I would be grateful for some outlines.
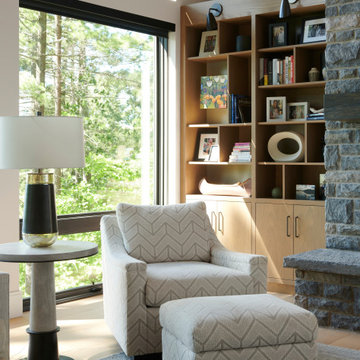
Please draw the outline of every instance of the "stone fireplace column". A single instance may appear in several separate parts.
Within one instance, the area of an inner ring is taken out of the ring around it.
[[[317,316],[320,326],[325,326],[360,331],[360,0],[325,0],[326,6],[327,38],[326,58],[327,78],[324,102],[326,125],[324,159],[326,171],[326,199],[325,203],[326,219],[326,249],[319,249],[290,256],[284,258],[284,267],[296,268],[295,303],[311,311]]]
[[[338,0],[326,0],[327,36],[326,60],[327,70],[327,81],[325,93],[325,114],[326,122],[325,149],[324,156],[326,172],[326,244],[327,248],[343,249],[360,251],[360,1]]]

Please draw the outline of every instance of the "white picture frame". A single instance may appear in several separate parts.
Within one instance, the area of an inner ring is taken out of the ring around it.
[[[218,55],[219,51],[218,44],[218,33],[217,29],[212,31],[208,31],[202,32],[200,48],[199,52],[199,56],[211,56]]]
[[[307,102],[293,102],[287,104],[287,121],[303,121],[307,120],[307,116],[309,111],[309,103]]]
[[[320,18],[318,19],[306,20],[304,21],[303,30],[303,43],[307,43],[318,42],[326,41],[326,19],[324,18]]]
[[[201,133],[199,137],[198,158],[198,160],[209,161],[210,152],[213,145],[218,145],[218,134],[216,133]]]
[[[269,122],[279,122],[286,121],[286,97],[267,97],[266,100],[266,121]]]

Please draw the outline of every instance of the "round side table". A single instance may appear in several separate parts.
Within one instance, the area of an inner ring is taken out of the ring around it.
[[[94,243],[78,241],[58,241],[50,247],[38,248],[32,248],[22,242],[0,244],[0,261],[6,262],[25,263],[32,263],[31,288],[30,315],[30,325],[27,331],[29,334],[29,339],[28,360],[71,360],[71,358],[63,356],[59,357],[58,350],[57,332],[60,330],[57,326],[56,317],[56,302],[55,291],[54,262],[88,257],[94,255],[98,252],[98,246]]]

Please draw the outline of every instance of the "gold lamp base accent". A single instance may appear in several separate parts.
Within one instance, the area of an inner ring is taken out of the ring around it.
[[[22,237],[25,243],[31,247],[46,247],[50,246],[56,242],[58,235],[58,233],[43,234],[28,234],[24,233],[23,232]]]

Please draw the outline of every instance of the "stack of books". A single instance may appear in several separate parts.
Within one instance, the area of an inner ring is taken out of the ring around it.
[[[229,162],[231,163],[250,162],[251,160],[250,146],[250,142],[236,142],[234,146],[231,154],[229,157]]]
[[[324,114],[324,109],[322,108],[317,110],[313,108],[310,108],[310,111],[307,117],[307,120],[323,120],[325,119]]]
[[[294,83],[294,57],[293,55],[287,56],[283,59],[278,59],[276,58],[272,59],[264,58],[260,58],[260,78],[259,85],[273,85],[290,84]]]

